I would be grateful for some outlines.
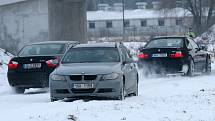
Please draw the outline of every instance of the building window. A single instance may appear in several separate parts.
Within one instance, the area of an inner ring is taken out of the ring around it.
[[[89,28],[91,29],[95,29],[95,22],[89,22]]]
[[[112,22],[113,21],[107,21],[106,24],[106,28],[112,28],[113,27]]]
[[[164,19],[160,19],[159,21],[158,19],[158,25],[161,26],[165,26],[165,20]]]
[[[129,20],[125,20],[124,23],[124,27],[129,27],[130,25],[130,21]]]
[[[141,24],[142,27],[146,27],[147,25],[147,21],[146,20],[142,20],[141,23]]]
[[[182,25],[183,24],[183,20],[181,19],[176,19],[176,25]]]

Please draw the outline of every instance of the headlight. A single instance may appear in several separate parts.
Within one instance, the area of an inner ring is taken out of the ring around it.
[[[51,80],[56,81],[66,81],[66,80],[65,76],[57,75],[51,75]]]
[[[103,80],[113,80],[118,78],[119,76],[119,74],[117,73],[110,73],[112,74],[108,74],[103,76]]]

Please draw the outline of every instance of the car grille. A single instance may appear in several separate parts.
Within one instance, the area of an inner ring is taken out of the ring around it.
[[[92,93],[96,90],[94,89],[74,89],[70,90],[74,93],[77,93],[81,94],[86,93]]]
[[[97,75],[71,75],[70,78],[70,80],[77,81],[85,80],[89,81],[92,80],[96,80],[97,79]]]
[[[71,77],[70,75],[70,80],[79,81],[83,80],[82,79],[82,75],[72,75]]]

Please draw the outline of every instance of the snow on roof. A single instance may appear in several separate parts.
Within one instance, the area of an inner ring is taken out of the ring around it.
[[[0,0],[0,6],[5,5],[11,4],[19,2],[28,1],[26,0]]]
[[[191,13],[184,9],[180,8],[175,8],[177,9],[169,10],[168,12],[155,10],[151,9],[145,9],[127,10],[125,12],[125,19],[145,19],[156,18],[173,17],[177,17],[192,16]],[[87,12],[87,18],[89,21],[104,20],[120,20],[124,17],[121,15],[123,15],[121,11],[91,11]]]

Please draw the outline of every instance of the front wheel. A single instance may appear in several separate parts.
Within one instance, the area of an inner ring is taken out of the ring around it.
[[[137,80],[135,89],[134,94],[134,96],[138,96],[138,95],[139,91],[138,93],[139,89],[138,86],[139,80],[138,82],[139,78],[137,75]]]
[[[123,84],[123,86],[121,88],[120,92],[120,96],[117,98],[120,100],[124,100],[125,98],[126,91],[125,90],[125,84]]]
[[[211,59],[209,58],[207,58],[205,69],[206,71],[205,70],[206,74],[210,74],[211,72]]]

